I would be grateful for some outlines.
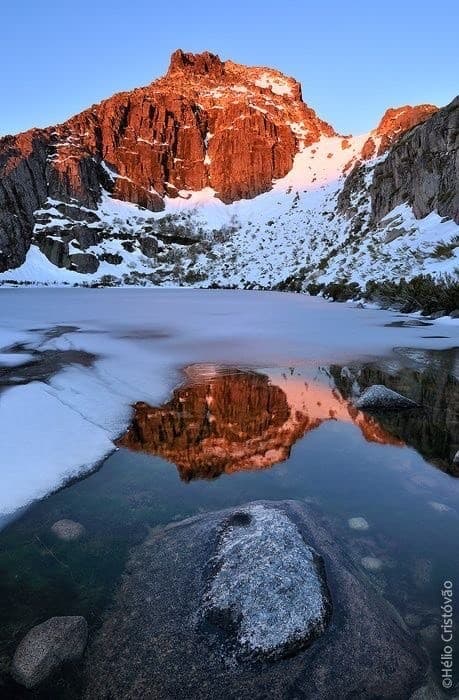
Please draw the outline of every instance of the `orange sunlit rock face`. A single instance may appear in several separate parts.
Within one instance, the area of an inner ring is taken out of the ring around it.
[[[317,428],[325,421],[336,420],[356,423],[368,441],[399,445],[403,444],[383,430],[375,420],[357,411],[333,389],[317,382],[306,383],[303,378],[282,376],[274,378],[259,373],[238,371],[228,372],[216,371],[213,375],[204,369],[204,376],[194,376],[183,386],[175,390],[170,401],[160,407],[154,407],[142,402],[136,403],[131,427],[118,443],[121,446],[159,456],[177,465],[181,479],[214,478],[222,474],[245,470],[263,469],[288,459],[293,444],[308,432]]]
[[[211,53],[188,54],[178,50],[172,55],[168,74],[146,87],[117,95],[78,115],[64,125],[64,133],[78,134],[78,142],[74,147],[96,152],[122,177],[116,181],[117,197],[133,201],[152,193],[175,196],[182,190],[199,190],[210,185],[224,202],[230,202],[240,198],[252,197],[271,188],[273,178],[283,177],[291,168],[300,140],[311,144],[323,135],[334,135],[332,127],[320,119],[302,100],[300,84],[277,71],[266,68],[253,68],[226,61]],[[295,135],[290,123],[302,125],[303,134]],[[132,188],[139,190],[137,198]]]
[[[436,106],[428,104],[423,104],[414,106],[407,105],[399,108],[389,108],[384,114],[376,129],[375,128],[362,147],[361,156],[363,160],[367,160],[376,155],[382,155],[409,130],[425,121],[439,110]]]

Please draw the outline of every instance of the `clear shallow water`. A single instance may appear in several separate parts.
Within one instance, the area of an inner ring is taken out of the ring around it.
[[[132,546],[144,539],[150,528],[208,510],[214,510],[258,499],[312,499],[332,521],[337,540],[385,598],[392,603],[428,651],[437,677],[439,672],[441,587],[444,580],[459,581],[459,560],[455,535],[459,524],[459,481],[447,471],[454,472],[451,458],[459,444],[458,420],[457,351],[430,352],[406,349],[369,364],[327,364],[322,367],[311,361],[290,366],[256,367],[251,356],[250,368],[193,364],[185,373],[184,384],[162,403],[145,402],[136,408],[130,432],[122,438],[123,445],[97,471],[40,501],[0,533],[0,689],[9,697],[30,697],[8,679],[7,668],[13,649],[31,626],[53,615],[83,614],[95,633],[112,599]],[[422,411],[372,418],[353,410],[349,401],[357,381],[362,386],[382,382],[423,403]],[[77,671],[71,671],[42,689],[38,697],[79,697],[81,679]],[[87,532],[80,541],[69,543],[58,541],[50,531],[52,524],[63,517],[82,522]],[[370,526],[364,532],[349,528],[349,518],[364,517]],[[368,557],[379,562],[380,569],[368,571]]]

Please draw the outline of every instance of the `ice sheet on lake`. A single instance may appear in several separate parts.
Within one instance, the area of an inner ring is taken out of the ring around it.
[[[6,390],[0,397],[1,443],[1,512],[9,513],[31,500],[47,493],[78,472],[78,468],[83,464],[89,467],[99,460],[113,448],[107,431],[95,425],[61,402],[45,384],[38,382]]]
[[[441,333],[449,338],[423,338],[425,327],[388,328],[384,325],[399,317],[394,313],[330,303],[302,295],[256,292],[204,290],[130,289],[1,289],[0,294],[0,345],[4,348],[18,340],[26,343],[25,349],[74,349],[96,354],[97,359],[93,367],[68,366],[46,383],[37,382],[0,390],[0,514],[9,513],[56,488],[68,478],[88,469],[113,449],[113,441],[128,425],[132,403],[139,400],[160,404],[180,379],[180,368],[191,363],[210,363],[251,367],[284,367],[319,362],[323,365],[384,354],[396,346],[420,348],[445,348],[459,345],[459,322],[448,324]],[[33,329],[48,328],[59,325],[76,326],[79,330],[69,330],[52,339]]]

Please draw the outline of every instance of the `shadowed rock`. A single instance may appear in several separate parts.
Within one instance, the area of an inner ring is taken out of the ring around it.
[[[370,189],[373,221],[378,222],[398,205],[407,202],[412,208],[416,218],[422,218],[435,210],[442,216],[451,218],[458,223],[459,217],[458,163],[457,152],[459,125],[459,97],[456,97],[452,102],[406,133],[391,149],[386,159],[376,165],[372,184]]]

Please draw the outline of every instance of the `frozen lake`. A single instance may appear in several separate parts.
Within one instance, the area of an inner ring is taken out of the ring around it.
[[[0,294],[0,369],[3,365],[0,401],[0,459],[4,467],[0,475],[0,514],[7,515],[98,463],[113,449],[113,442],[127,426],[135,400],[159,404],[180,380],[183,367],[197,363],[249,367],[298,367],[363,360],[385,355],[397,362],[393,347],[437,349],[459,346],[459,323],[455,322],[427,326],[397,327],[398,314],[329,303],[317,298],[289,294],[234,291],[123,289],[1,289]]]

